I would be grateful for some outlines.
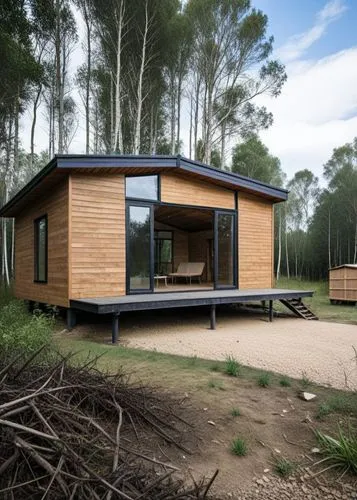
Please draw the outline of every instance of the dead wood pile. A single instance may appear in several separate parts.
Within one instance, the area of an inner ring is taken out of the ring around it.
[[[201,499],[206,497],[214,478],[206,482],[185,482],[177,473],[177,468],[165,459],[160,461],[150,452],[143,452],[142,439],[149,434],[154,441],[169,444],[189,453],[184,442],[185,431],[189,431],[190,425],[177,413],[177,407],[171,399],[148,388],[135,387],[128,383],[123,375],[113,376],[96,371],[93,362],[76,367],[63,357],[51,363],[40,362],[36,354],[25,362],[20,358],[10,360],[0,356],[0,498],[4,500],[56,499],[135,500]]]

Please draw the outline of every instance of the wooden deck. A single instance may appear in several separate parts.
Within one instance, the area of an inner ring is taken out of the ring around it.
[[[199,306],[210,306],[210,325],[211,329],[215,329],[216,325],[216,306],[222,304],[246,303],[256,301],[269,301],[269,320],[272,321],[273,317],[273,300],[300,298],[312,296],[314,292],[310,291],[279,289],[269,288],[271,289],[254,289],[240,290],[236,289],[224,290],[212,290],[184,292],[175,292],[144,294],[138,294],[115,297],[102,297],[71,300],[68,312],[67,321],[69,329],[75,325],[75,311],[78,310],[98,314],[112,314],[113,319],[112,324],[112,342],[116,343],[119,332],[119,319],[120,313],[130,311],[136,311]]]

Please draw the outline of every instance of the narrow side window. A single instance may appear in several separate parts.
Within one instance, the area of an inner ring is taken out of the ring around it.
[[[34,221],[34,254],[35,258],[34,265],[34,281],[41,283],[47,283],[48,265],[48,224],[47,215],[45,215],[40,217]]]

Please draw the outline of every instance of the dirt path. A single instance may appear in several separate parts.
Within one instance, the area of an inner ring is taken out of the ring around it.
[[[357,388],[357,367],[355,355],[352,346],[357,347],[357,326],[351,325],[318,321],[307,321],[296,318],[276,318],[273,323],[267,322],[265,317],[236,315],[222,313],[218,319],[216,332],[209,330],[202,321],[182,321],[177,317],[168,317],[163,321],[154,322],[143,318],[127,319],[122,330],[121,338],[128,346],[187,356],[196,356],[208,359],[224,360],[228,354],[232,355],[243,364],[276,372],[298,378],[304,374],[314,382],[339,388],[345,388],[345,375],[351,388]]]

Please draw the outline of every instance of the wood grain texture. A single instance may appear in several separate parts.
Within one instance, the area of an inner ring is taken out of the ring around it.
[[[67,177],[51,189],[51,194],[36,200],[15,218],[15,296],[24,299],[61,306],[68,306],[68,182]],[[48,217],[48,283],[34,283],[34,220],[46,213]]]
[[[185,179],[184,177],[172,174],[161,174],[161,202],[180,204],[231,209],[235,208],[234,192],[230,190],[201,181],[197,181],[192,179]]]
[[[239,289],[264,288],[268,288],[273,287],[273,204],[270,202],[258,197],[240,192],[238,199],[238,248],[239,270]]]
[[[357,268],[341,267],[342,268],[332,269],[329,272],[329,298],[332,300],[337,300],[346,301],[357,302]]]
[[[123,175],[115,174],[104,174],[96,175],[85,173],[72,174],[71,241],[71,288],[70,299],[125,295],[126,286],[125,257],[126,259],[125,238],[125,184]]]

